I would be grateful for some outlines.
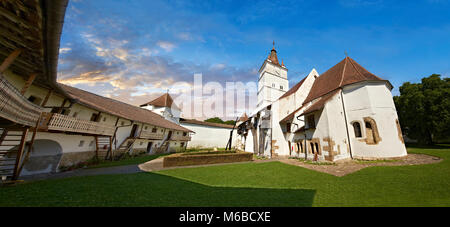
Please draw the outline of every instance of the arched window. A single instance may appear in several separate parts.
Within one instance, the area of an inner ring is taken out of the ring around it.
[[[317,143],[315,143],[316,152],[319,154],[320,154],[319,149],[319,144]]]
[[[311,150],[312,154],[315,154],[314,145],[311,141],[310,146],[311,146]]]
[[[355,136],[357,138],[358,138],[362,137],[361,126],[359,122],[354,122],[353,125]]]
[[[364,118],[364,119],[366,131],[366,143],[369,144],[378,144],[381,140],[380,136],[378,132],[377,126],[375,120],[369,117]]]

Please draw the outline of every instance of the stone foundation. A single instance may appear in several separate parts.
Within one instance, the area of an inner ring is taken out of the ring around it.
[[[72,166],[77,164],[81,162],[89,160],[95,157],[95,151],[88,151],[84,152],[73,152],[63,153],[60,161],[59,166],[62,167]]]

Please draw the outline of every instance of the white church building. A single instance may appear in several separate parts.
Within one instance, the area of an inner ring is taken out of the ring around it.
[[[238,128],[240,149],[265,157],[288,156],[320,161],[333,161],[349,159],[374,159],[400,157],[407,155],[391,91],[393,87],[389,81],[381,79],[368,71],[351,58],[347,57],[321,75],[314,69],[305,78],[288,90],[287,67],[278,62],[277,53],[274,47],[259,70],[258,95],[258,104],[256,109],[250,116],[248,120],[240,124]]]

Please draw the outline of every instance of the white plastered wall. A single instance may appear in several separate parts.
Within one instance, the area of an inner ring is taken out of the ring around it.
[[[407,155],[406,147],[399,137],[396,121],[398,119],[397,114],[390,90],[384,82],[366,82],[344,87],[344,100],[347,114],[349,131],[351,140],[353,158],[380,158],[401,157]],[[375,120],[381,140],[378,144],[367,144],[364,140],[366,137],[366,129],[364,121],[364,117],[370,117]],[[354,130],[352,124],[355,120],[359,122],[361,126],[362,138],[355,138]]]
[[[228,142],[230,135],[231,128],[224,128],[193,124],[183,123],[182,121],[181,126],[191,130],[195,132],[192,136],[188,144],[188,148],[211,148],[216,147],[221,148],[225,148]],[[234,147],[236,143],[237,135],[237,127],[233,132],[233,136],[232,147]]]

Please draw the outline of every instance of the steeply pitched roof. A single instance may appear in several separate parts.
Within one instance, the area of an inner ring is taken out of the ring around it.
[[[280,63],[279,62],[277,57],[277,53],[274,47],[273,48],[267,59],[271,61],[272,63],[277,65],[281,67]]]
[[[295,85],[290,89],[283,95],[278,99],[282,99],[291,95],[295,93],[301,86],[305,81],[307,77],[306,77],[300,81],[300,82]]]
[[[171,108],[173,104],[173,100],[171,96],[167,93],[166,93],[161,96],[147,103],[141,105],[141,107],[144,106],[148,105],[152,105],[156,107],[167,107]],[[176,108],[176,105],[175,106]]]
[[[283,123],[286,122],[293,118],[297,112],[301,110],[305,105],[305,104],[301,106],[297,109],[288,115],[279,122]]]
[[[329,93],[323,96],[322,96],[315,102],[310,106],[306,108],[300,116],[302,116],[313,112],[319,110],[323,108],[327,102],[329,100],[335,95],[339,92],[339,90],[335,90],[335,91]]]
[[[313,85],[309,94],[303,103],[307,103],[328,93],[332,91],[347,85],[363,81],[384,81],[389,82],[378,77],[371,73],[361,66],[350,57],[346,57],[346,58],[331,68],[316,79]]]
[[[201,121],[193,119],[190,119],[180,118],[180,123],[192,124],[199,125],[210,126],[212,127],[227,128],[231,129],[235,126],[232,125],[216,123]]]
[[[94,109],[113,115],[121,117],[127,119],[160,127],[176,130],[188,132],[193,132],[190,130],[185,128],[165,119],[159,115],[149,110],[128,104],[112,99],[101,96],[76,88],[62,84],[58,84],[74,99],[75,99],[82,104]]]

